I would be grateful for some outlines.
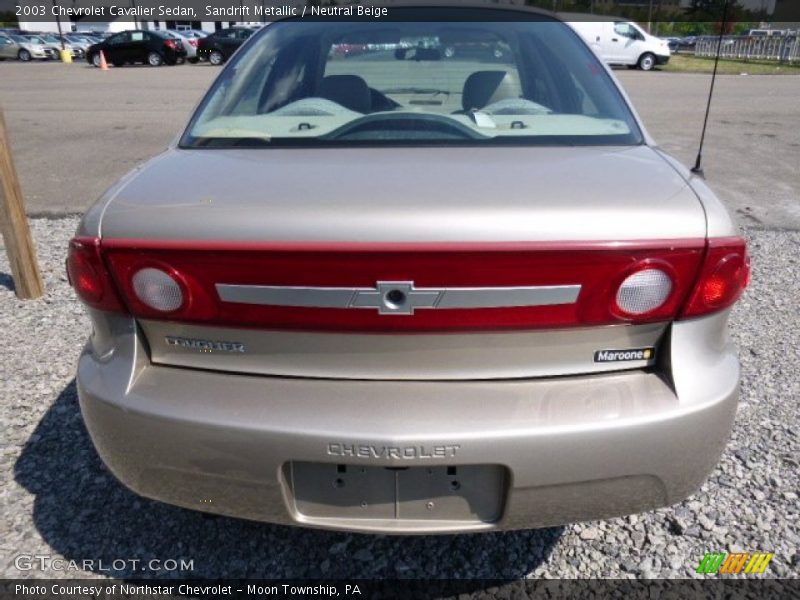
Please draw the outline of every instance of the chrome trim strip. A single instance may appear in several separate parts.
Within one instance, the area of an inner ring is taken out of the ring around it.
[[[417,288],[409,281],[378,282],[375,288],[352,288],[215,284],[221,301],[248,304],[316,308],[349,308],[376,309],[381,314],[397,314],[412,315],[416,309],[465,309],[539,306],[575,303],[581,290],[581,285],[514,287],[426,288]]]
[[[567,286],[539,286],[508,288],[450,288],[444,289],[436,308],[479,308],[535,306],[565,304],[573,304],[577,299],[581,288],[580,284]]]
[[[342,308],[348,307],[357,293],[357,288],[337,288],[276,286],[235,285],[217,284],[216,289],[222,301],[261,305],[270,305],[294,307]]]

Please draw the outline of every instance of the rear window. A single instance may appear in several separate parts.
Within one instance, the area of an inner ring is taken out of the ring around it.
[[[497,11],[490,11],[494,20],[376,22],[285,20],[266,27],[236,55],[211,88],[181,140],[182,147],[232,147],[429,144],[632,145],[642,143],[641,134],[621,94],[597,58],[565,23],[548,19],[515,22],[496,20]]]

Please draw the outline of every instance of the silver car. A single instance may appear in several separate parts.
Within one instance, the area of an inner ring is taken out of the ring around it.
[[[15,34],[0,34],[0,60],[11,58],[15,58],[21,61],[26,62],[34,59],[43,60],[49,60],[55,58],[56,54],[52,49],[41,43],[30,40],[24,36]]]
[[[657,148],[612,74],[570,27],[545,13],[495,8],[394,8],[392,22],[283,19],[259,31],[232,57],[173,146],[119,181],[86,214],[69,249],[68,276],[93,321],[93,331],[79,361],[77,380],[82,413],[98,453],[120,481],[142,495],[187,508],[269,522],[377,533],[438,533],[538,527],[643,511],[678,502],[696,490],[716,464],[728,438],[738,399],[739,363],[727,331],[728,313],[749,282],[747,248],[725,208],[702,180]],[[508,47],[502,59],[485,60],[481,47]],[[443,39],[439,46],[420,47],[419,39]]]
[[[85,56],[86,52],[90,46],[97,42],[91,40],[85,37],[78,34],[73,34],[71,35],[65,35],[64,38],[66,42],[79,51],[81,56]]]
[[[62,49],[70,53],[71,58],[79,59],[84,58],[85,52],[82,47],[72,44],[65,36],[63,39],[56,35],[50,34],[38,34],[40,35],[32,36],[41,40],[45,44],[52,48],[57,57]]]
[[[61,43],[52,36],[45,37],[44,35],[34,34],[26,34],[20,37],[22,37],[30,43],[44,47],[50,57],[57,59],[60,57]],[[65,50],[69,51],[71,56],[73,55],[72,48],[65,44]]]
[[[184,31],[170,30],[165,30],[165,33],[180,42],[186,52],[186,58],[189,63],[196,63],[200,60],[197,57],[197,48],[198,44],[197,39],[193,34]]]

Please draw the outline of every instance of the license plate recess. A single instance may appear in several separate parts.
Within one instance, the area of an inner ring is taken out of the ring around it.
[[[307,517],[326,519],[375,519],[460,521],[490,523],[499,519],[502,512],[506,483],[506,469],[499,465],[421,466],[399,468],[295,461],[288,464],[287,468],[296,510]]]

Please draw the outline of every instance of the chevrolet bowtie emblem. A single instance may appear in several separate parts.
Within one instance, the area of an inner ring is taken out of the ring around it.
[[[581,285],[534,286],[526,287],[470,287],[416,288],[413,281],[379,281],[374,288],[240,285],[230,284],[215,284],[221,301],[246,304],[333,309],[372,309],[383,315],[413,315],[417,309],[473,309],[540,306],[574,303],[580,293]]]

